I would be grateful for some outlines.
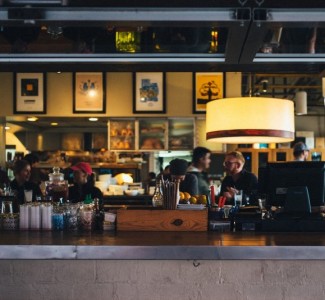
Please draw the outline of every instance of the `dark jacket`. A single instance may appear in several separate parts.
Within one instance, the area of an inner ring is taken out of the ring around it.
[[[103,195],[101,191],[91,183],[87,183],[81,186],[75,185],[69,187],[69,200],[72,204],[73,203],[81,202],[85,200],[86,196],[90,194],[92,199],[97,198],[99,199],[99,203],[102,203],[103,197]]]
[[[34,201],[36,200],[36,196],[41,196],[42,194],[40,188],[36,183],[32,182],[29,181],[24,183],[22,186],[19,186],[15,178],[14,180],[10,182],[10,186],[11,188],[14,192],[17,200],[18,200],[18,204],[24,204],[25,202],[25,195],[24,191],[26,190],[28,191],[32,190],[33,191],[32,196],[32,200]]]
[[[227,187],[232,187],[238,190],[243,190],[244,198],[245,200],[245,196],[254,197],[258,189],[258,182],[257,178],[254,174],[243,169],[240,173],[240,175],[236,182],[233,180],[232,176],[228,175],[223,179],[221,186],[221,194],[222,196],[224,192],[227,192]]]

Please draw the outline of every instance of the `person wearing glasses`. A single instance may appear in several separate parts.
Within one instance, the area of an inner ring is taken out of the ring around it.
[[[233,151],[226,154],[225,159],[223,164],[227,175],[222,181],[220,194],[228,199],[228,202],[231,202],[237,190],[243,190],[243,203],[245,203],[245,199],[249,198],[251,203],[253,201],[252,197],[256,192],[258,188],[258,181],[256,176],[252,173],[244,169],[245,160],[241,152],[237,151]]]

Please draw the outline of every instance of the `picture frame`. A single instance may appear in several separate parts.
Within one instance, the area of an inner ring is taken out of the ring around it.
[[[133,74],[134,95],[133,100],[133,113],[143,113],[141,114],[150,113],[166,113],[165,85],[165,72],[137,72]]]
[[[101,72],[75,72],[73,78],[73,113],[106,113],[106,105],[105,80],[105,73]]]
[[[219,99],[224,98],[224,87],[225,83],[224,78],[224,73],[220,72],[197,72],[193,74],[193,113],[206,113],[206,104],[210,101]]]
[[[46,114],[46,87],[46,73],[39,73],[25,72],[23,73],[14,73],[14,106],[13,108],[14,114]]]

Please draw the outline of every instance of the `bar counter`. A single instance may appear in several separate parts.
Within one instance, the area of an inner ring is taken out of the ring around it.
[[[247,232],[222,233],[212,232],[110,232],[106,231],[99,233],[64,232],[12,231],[1,231],[0,236],[0,259],[35,259],[48,260],[57,259],[82,260],[86,259],[99,260],[189,260],[259,260],[263,259],[274,260],[299,260],[303,259],[314,260],[325,260],[325,237],[323,233],[269,233]]]

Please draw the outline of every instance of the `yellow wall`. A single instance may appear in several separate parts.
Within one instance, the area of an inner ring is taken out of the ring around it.
[[[99,116],[120,117],[141,116],[141,114],[132,114],[133,107],[133,81],[131,72],[116,72],[114,73],[106,73],[106,114],[96,114]],[[72,73],[47,73],[46,85],[47,111],[46,116],[60,116],[64,117],[75,116],[86,116],[86,114],[72,114],[73,92],[72,82],[73,78]],[[184,117],[193,116],[192,111],[192,72],[174,72],[172,73],[166,73],[166,84],[167,116],[174,116]],[[0,102],[3,107],[0,111],[0,116],[9,116],[13,115],[13,73],[0,73]],[[142,116],[148,116],[146,113]]]

